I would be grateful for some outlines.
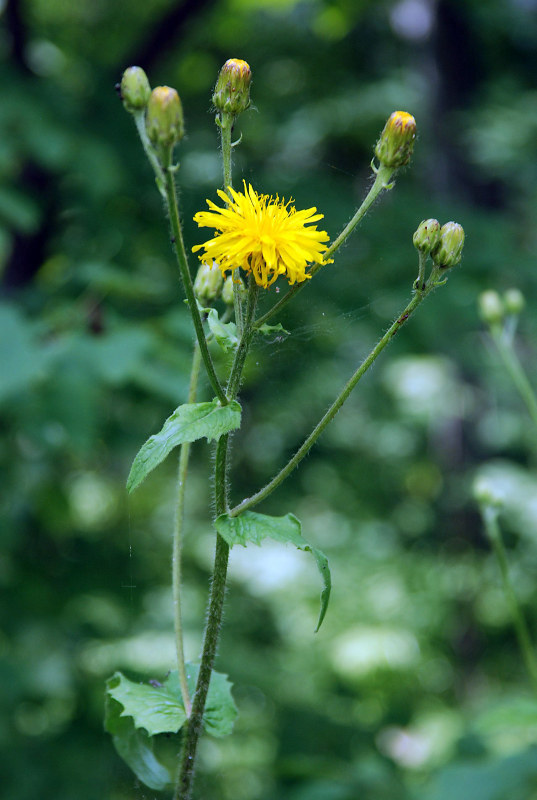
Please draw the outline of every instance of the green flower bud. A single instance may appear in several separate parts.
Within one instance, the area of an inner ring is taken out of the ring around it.
[[[524,296],[520,290],[516,288],[513,288],[506,291],[503,296],[503,300],[506,312],[509,314],[517,315],[521,313],[525,306],[525,300]]]
[[[142,68],[135,66],[127,68],[123,74],[120,86],[120,95],[126,110],[131,113],[143,110],[146,108],[151,92],[150,85],[146,74]]]
[[[146,122],[146,129],[149,140],[158,149],[169,149],[184,137],[184,125],[181,101],[175,89],[165,86],[159,86],[152,91],[147,105]]]
[[[208,303],[216,300],[222,291],[223,277],[221,272],[215,261],[212,264],[202,263],[199,268],[194,283],[194,293],[201,303]]]
[[[460,224],[453,222],[448,222],[441,227],[440,234],[440,238],[435,247],[431,253],[434,263],[438,266],[445,269],[453,267],[460,262],[464,243],[464,230]]]
[[[224,282],[222,290],[222,299],[225,304],[231,306],[234,304],[234,288],[233,279],[231,275],[229,275]]]
[[[478,299],[478,306],[481,319],[487,324],[494,325],[501,323],[505,315],[505,309],[499,294],[493,290],[482,292]]]
[[[407,112],[395,111],[390,116],[375,147],[375,154],[382,166],[394,169],[403,166],[408,163],[412,154],[416,132],[416,123],[414,117]]]
[[[212,99],[213,105],[220,112],[237,115],[248,108],[250,104],[250,98],[249,93],[252,76],[250,67],[245,61],[238,59],[229,59],[223,66],[219,74]]]
[[[429,254],[436,246],[440,239],[440,234],[441,226],[437,219],[428,219],[423,221],[422,221],[413,235],[413,244],[422,254]]]

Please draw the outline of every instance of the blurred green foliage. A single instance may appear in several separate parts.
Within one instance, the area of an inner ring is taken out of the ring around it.
[[[521,358],[535,380],[536,110],[534,71],[537,25],[534,0],[360,0],[294,0],[116,3],[6,0],[0,42],[3,100],[0,106],[0,313],[2,516],[0,583],[5,593],[0,640],[0,769],[5,800],[148,797],[116,755],[102,722],[105,679],[120,668],[134,680],[163,677],[174,663],[169,560],[175,467],[171,457],[130,500],[123,488],[134,454],[186,395],[192,339],[157,191],[131,123],[112,88],[133,62],[147,69],[152,84],[176,85],[184,104],[188,135],[180,149],[180,184],[186,241],[201,241],[191,217],[219,187],[222,173],[209,98],[219,67],[230,55],[247,60],[253,68],[252,108],[238,123],[234,179],[320,209],[331,237],[336,235],[366,191],[373,144],[388,115],[397,107],[415,114],[420,132],[413,161],[330,268],[325,268],[280,320],[291,336],[260,342],[248,366],[242,395],[245,423],[234,448],[234,500],[256,490],[292,452],[409,296],[417,265],[410,237],[422,218],[461,221],[467,236],[463,262],[382,357],[301,468],[260,510],[272,514],[297,513],[307,540],[328,554],[333,574],[332,602],[322,630],[313,636],[318,602],[317,574],[307,555],[274,543],[233,551],[228,608],[217,668],[231,677],[240,714],[232,738],[202,741],[197,794],[207,800],[385,800],[477,798],[481,800],[531,800],[537,784],[536,716],[498,576],[470,491],[475,471],[487,467],[509,490],[504,523],[513,577],[531,629],[536,630],[536,434],[484,335],[475,311],[481,289],[521,287],[528,302],[518,339]],[[199,653],[212,551],[207,445],[194,447],[184,572],[186,651],[193,660]]]

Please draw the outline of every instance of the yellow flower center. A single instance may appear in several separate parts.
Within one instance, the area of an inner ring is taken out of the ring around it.
[[[317,226],[312,224],[323,218],[314,208],[298,211],[288,202],[266,195],[258,195],[252,187],[244,182],[244,192],[237,192],[228,186],[228,193],[217,191],[220,198],[227,206],[222,208],[207,200],[210,211],[198,212],[193,219],[201,227],[211,227],[219,232],[215,237],[193,248],[194,252],[203,249],[200,260],[215,260],[223,274],[239,268],[252,273],[257,284],[267,289],[280,275],[286,275],[288,283],[302,282],[311,276],[305,271],[310,263],[323,263],[323,252],[327,250],[326,242],[329,238],[326,232],[317,230]]]

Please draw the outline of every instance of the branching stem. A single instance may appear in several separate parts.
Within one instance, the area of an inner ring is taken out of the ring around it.
[[[229,515],[234,517],[253,507],[266,498],[285,480],[307,454],[326,427],[330,423],[344,403],[358,382],[383,350],[424,299],[438,284],[438,279],[440,275],[438,268],[433,268],[431,275],[423,291],[416,291],[411,301],[392,324],[370,353],[359,366],[330,407],[296,453],[275,477],[263,488],[251,497],[244,500],[230,511]]]

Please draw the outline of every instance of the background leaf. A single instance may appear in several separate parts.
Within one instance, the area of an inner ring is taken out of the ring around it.
[[[236,517],[230,517],[226,515],[219,516],[215,522],[215,527],[229,545],[239,544],[246,546],[249,541],[259,546],[265,538],[270,538],[283,543],[293,543],[298,549],[311,552],[314,557],[323,581],[324,588],[321,594],[321,608],[316,630],[318,631],[326,614],[331,590],[331,577],[327,558],[322,551],[309,545],[301,534],[301,523],[293,514],[277,517],[259,514],[255,512],[247,511]]]
[[[173,448],[185,442],[191,442],[204,437],[210,441],[240,426],[241,412],[240,406],[235,400],[225,406],[221,406],[218,400],[179,406],[165,422],[160,432],[150,437],[139,451],[132,465],[127,482],[127,488],[130,493],[138,487],[148,474],[164,460]]]

